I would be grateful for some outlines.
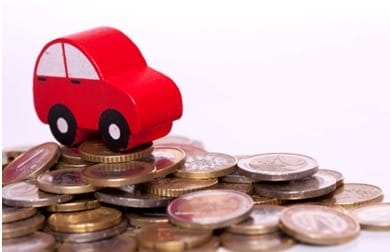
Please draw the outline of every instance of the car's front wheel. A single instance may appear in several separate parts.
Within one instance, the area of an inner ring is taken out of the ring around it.
[[[75,119],[71,111],[65,106],[60,104],[55,104],[50,110],[48,116],[48,122],[52,133],[55,138],[61,143],[65,145],[70,145],[74,144],[76,137],[77,128],[77,124]]]
[[[99,122],[99,128],[100,134],[103,140],[108,147],[114,151],[118,151],[127,148],[130,135],[130,129],[126,120],[118,111],[110,109],[104,111],[101,116]]]

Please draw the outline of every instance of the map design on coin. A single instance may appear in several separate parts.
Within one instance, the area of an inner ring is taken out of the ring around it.
[[[230,166],[234,166],[236,162],[235,158],[231,157],[232,158],[229,158],[224,155],[220,155],[209,153],[198,153],[196,154],[188,155],[186,159],[186,161],[184,165],[183,170],[190,172],[200,172],[214,170],[222,169]]]
[[[273,156],[263,157],[259,159],[253,159],[250,163],[250,164],[253,168],[258,169],[264,171],[273,171],[277,170],[282,172],[285,171],[292,171],[304,168],[307,164],[306,160],[298,156],[276,155]]]

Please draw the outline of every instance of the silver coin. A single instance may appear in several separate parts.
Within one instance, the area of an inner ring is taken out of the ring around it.
[[[336,189],[336,180],[333,176],[323,173],[319,171],[315,175],[303,179],[290,181],[280,182],[255,182],[255,190],[257,194],[266,197],[282,199],[296,200],[301,199],[313,198],[328,194]]]
[[[40,232],[35,232],[35,233],[25,236],[17,238],[9,239],[3,239],[2,244],[2,252],[32,252],[53,251],[56,245],[55,238],[51,235],[46,233]]]
[[[95,193],[95,196],[99,201],[114,205],[129,207],[140,208],[147,208],[162,207],[166,206],[171,202],[172,198],[168,197],[162,197],[149,194],[144,192],[138,187],[127,186],[129,187],[122,187],[122,190],[112,189],[104,189]]]
[[[113,237],[124,232],[127,229],[128,223],[126,219],[122,219],[122,221],[117,225],[113,227],[106,229],[94,232],[78,233],[68,233],[52,231],[49,227],[45,227],[44,231],[47,233],[52,234],[58,241],[63,242],[78,243],[82,243],[96,241]]]
[[[7,185],[2,188],[2,195],[3,203],[10,206],[25,207],[40,207],[52,205],[52,204],[65,202],[71,200],[74,196],[63,194],[53,194],[40,191],[36,184],[36,180],[29,180],[15,183]]]
[[[112,238],[92,242],[84,243],[64,243],[59,247],[58,252],[105,252],[109,251],[118,252],[127,252],[136,251],[137,246],[136,245],[136,240],[134,236],[129,232],[125,232],[121,234]]]
[[[343,174],[342,174],[339,172],[334,170],[326,169],[321,169],[317,170],[320,171],[326,174],[328,174],[332,176],[336,179],[336,186],[338,187],[342,186],[344,182],[344,178]]]
[[[247,158],[240,159],[237,164],[240,171],[243,174],[250,177],[256,181],[286,181],[300,179],[314,174],[318,169],[318,165],[317,161],[310,157],[305,155],[289,153],[267,153],[257,155]]]
[[[249,184],[253,183],[253,180],[250,178],[244,175],[238,170],[236,170],[236,171],[223,177],[222,176],[222,181],[230,183],[240,183]]]

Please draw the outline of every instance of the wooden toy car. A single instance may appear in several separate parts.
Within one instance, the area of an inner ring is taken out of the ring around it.
[[[106,27],[100,27],[94,29],[55,39],[44,46],[38,57],[35,65],[33,82],[34,100],[35,109],[40,120],[44,123],[49,124],[51,131],[55,138],[64,145],[75,145],[99,131],[103,140],[109,148],[115,151],[125,151],[154,140],[168,134],[172,126],[173,121],[180,118],[182,114],[182,100],[180,91],[174,82],[167,76],[149,67],[137,46],[125,35],[117,29]]]

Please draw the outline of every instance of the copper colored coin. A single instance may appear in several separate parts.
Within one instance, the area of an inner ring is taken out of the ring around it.
[[[216,190],[204,190],[185,194],[177,198],[170,203],[167,208],[168,217],[173,224],[183,227],[198,229],[213,229],[226,227],[240,222],[246,219],[251,213],[253,206],[253,201],[251,197],[243,193],[230,190],[214,189]]]
[[[248,158],[240,159],[237,165],[241,173],[252,178],[254,181],[287,181],[299,179],[312,175],[318,170],[318,165],[317,161],[310,157],[305,155],[289,153],[266,153],[252,156]]]
[[[29,217],[33,215],[37,212],[37,209],[35,208],[29,208],[13,207],[2,204],[2,222],[5,223],[21,220]]]
[[[330,245],[344,243],[353,239],[359,234],[360,230],[359,223],[353,218],[348,215],[329,207],[313,205],[296,205],[288,208],[281,213],[280,220],[280,227],[284,232],[298,240],[309,244],[326,245]]]
[[[2,177],[3,184],[8,184],[36,177],[40,174],[52,167],[57,161],[60,156],[59,146],[55,143],[49,142],[50,143],[45,143],[32,148],[23,153],[10,163],[7,166],[3,171]]]
[[[356,207],[369,204],[371,203],[380,202],[383,200],[383,194],[382,190],[378,187],[374,185],[358,183],[344,183],[344,185],[336,190],[331,198],[324,201],[328,204],[340,206],[349,208],[352,207]]]
[[[51,235],[46,233],[40,232],[34,232],[33,234],[11,239],[7,239],[2,241],[2,251],[5,252],[44,252],[55,251],[56,243],[55,238]]]
[[[21,220],[13,222],[2,224],[2,238],[5,239],[15,238],[18,237],[34,233],[35,232],[43,227],[45,221],[45,217],[42,215],[38,213],[33,216],[26,219]]]
[[[385,231],[390,231],[390,203],[378,203],[376,204],[372,204],[354,209],[351,212],[354,217],[358,220],[362,229],[372,230]]]
[[[277,251],[286,249],[294,245],[295,241],[291,238],[281,232],[274,232],[269,234],[257,235],[249,235],[235,234],[228,232],[224,232],[221,236],[221,242],[223,247],[230,250],[235,251],[248,251],[252,252],[256,251]]]

